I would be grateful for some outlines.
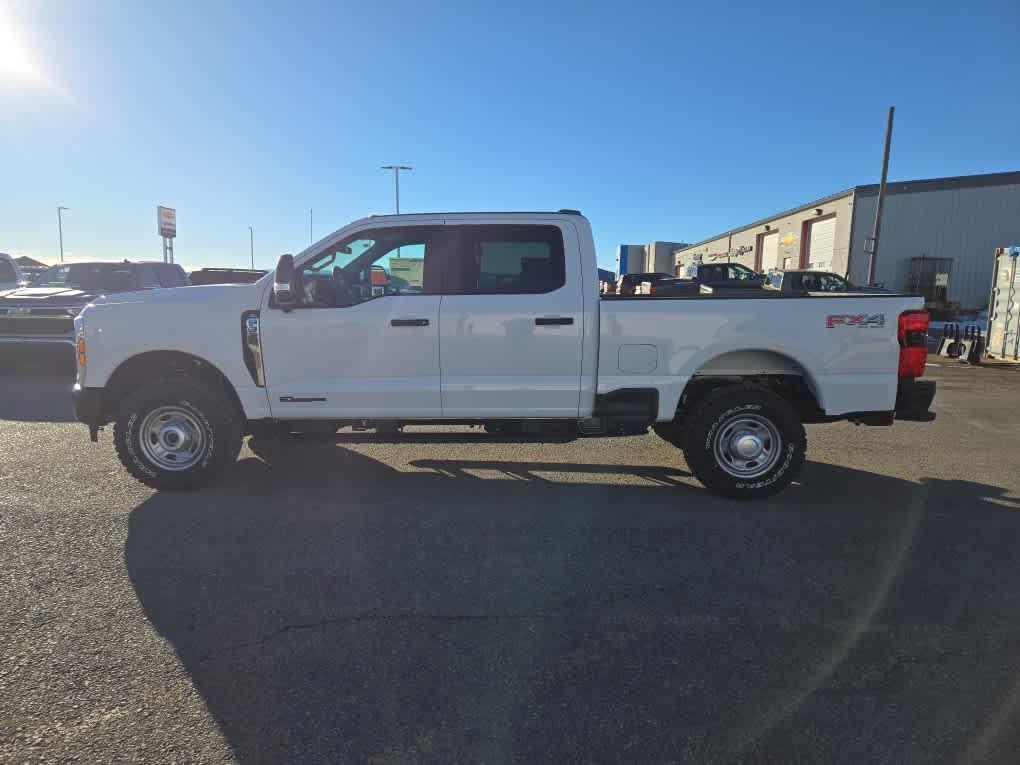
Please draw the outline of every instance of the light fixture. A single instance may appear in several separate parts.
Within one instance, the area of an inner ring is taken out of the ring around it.
[[[815,208],[815,210],[814,211],[816,215],[821,215],[823,212],[822,208]]]

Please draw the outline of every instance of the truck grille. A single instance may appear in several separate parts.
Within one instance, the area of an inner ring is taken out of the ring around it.
[[[0,334],[31,335],[73,335],[73,319],[69,317],[39,317],[35,316],[19,317],[12,317],[0,315]]]

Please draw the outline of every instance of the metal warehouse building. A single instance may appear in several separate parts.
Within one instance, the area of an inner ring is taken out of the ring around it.
[[[1001,173],[887,183],[876,279],[888,288],[918,292],[934,302],[958,303],[963,309],[987,306],[995,248],[1020,241],[1020,172]],[[693,262],[719,260],[739,262],[761,271],[777,268],[817,268],[847,275],[850,280],[861,285],[867,281],[868,255],[866,249],[873,231],[878,184],[853,187],[732,230],[674,252],[676,266],[686,266]]]

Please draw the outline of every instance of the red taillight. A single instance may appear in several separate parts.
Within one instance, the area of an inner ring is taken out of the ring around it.
[[[919,377],[923,375],[927,356],[927,334],[929,329],[930,319],[929,314],[922,310],[909,310],[901,313],[898,319],[898,339],[900,347],[898,377]]]

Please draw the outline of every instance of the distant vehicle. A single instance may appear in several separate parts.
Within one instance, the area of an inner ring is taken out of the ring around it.
[[[766,278],[766,287],[784,292],[884,292],[884,289],[877,287],[864,287],[856,286],[840,275],[826,271],[810,270],[773,270]]]
[[[0,253],[0,292],[11,290],[24,285],[26,278],[17,262],[9,255],[5,253]]]
[[[765,279],[763,275],[756,272],[750,268],[739,263],[700,263],[687,266],[680,278],[693,280],[704,286],[716,287],[756,288],[762,286]]]
[[[697,281],[689,279],[670,278],[647,282],[643,282],[637,289],[635,293],[641,295],[678,297],[688,295],[695,295],[700,293],[700,286]]]
[[[266,270],[250,269],[222,268],[203,268],[192,272],[189,276],[191,286],[196,286],[214,284],[244,284],[253,283],[266,274]]]
[[[657,272],[647,272],[645,273],[632,273],[624,274],[619,278],[617,293],[622,296],[634,295],[638,286],[645,282],[653,282],[671,278],[669,274]]]
[[[104,295],[129,291],[157,289],[187,285],[187,275],[179,265],[156,262],[90,262],[53,265],[25,286],[0,294],[0,347],[13,345],[74,344],[73,319],[89,303]]]
[[[26,283],[29,283],[37,277],[47,270],[48,266],[40,266],[19,264],[26,281]]]
[[[656,296],[682,296],[707,292],[718,296],[722,292],[732,289],[738,290],[759,289],[764,285],[764,276],[739,263],[699,263],[689,265],[682,270],[682,275],[678,278],[659,281],[642,290],[645,294]]]

